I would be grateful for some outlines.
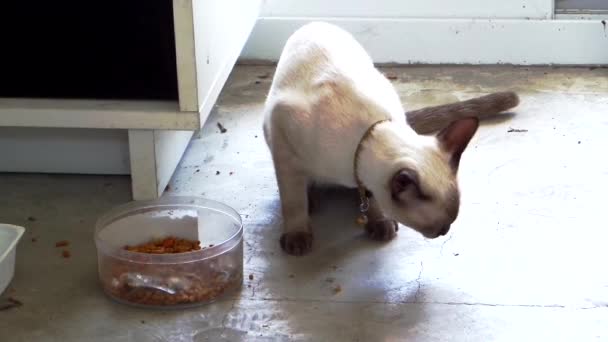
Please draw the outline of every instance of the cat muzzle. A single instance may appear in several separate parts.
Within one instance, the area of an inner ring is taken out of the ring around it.
[[[437,237],[446,235],[449,231],[450,229],[450,225],[446,225],[440,229],[438,233]]]

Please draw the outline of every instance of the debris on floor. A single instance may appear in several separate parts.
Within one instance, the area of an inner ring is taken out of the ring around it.
[[[387,72],[383,74],[385,75],[385,77],[390,80],[397,80],[398,78],[399,77],[395,74],[391,72]]]
[[[8,310],[22,306],[23,304],[22,302],[14,298],[10,297],[8,297],[5,301],[1,302],[0,303],[0,311],[3,311]]]
[[[219,129],[221,134],[223,134],[227,132],[227,129],[219,122],[218,121],[217,126]]]
[[[59,241],[55,243],[55,247],[59,248],[61,247],[65,247],[69,245],[69,241],[67,240],[63,240]]]
[[[339,294],[342,290],[341,286],[339,285],[337,285],[337,286],[333,288],[333,292],[335,296],[336,295]]]
[[[514,133],[519,133],[528,132],[528,130],[526,129],[521,129],[509,128],[507,132],[509,133],[516,132]]]

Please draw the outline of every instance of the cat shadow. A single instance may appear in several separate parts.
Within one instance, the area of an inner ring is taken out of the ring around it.
[[[333,283],[325,280],[335,278],[336,282],[341,281],[343,286],[357,288],[351,298],[356,301],[371,302],[382,301],[387,298],[398,298],[398,302],[410,302],[415,301],[412,296],[417,287],[416,279],[420,270],[420,264],[415,256],[417,248],[421,241],[416,233],[402,226],[396,238],[390,241],[374,241],[365,234],[364,228],[355,222],[359,214],[357,190],[337,188],[325,188],[314,194],[321,197],[319,208],[310,216],[314,239],[311,252],[302,256],[290,256],[281,249],[278,242],[282,231],[282,221],[280,217],[280,205],[277,198],[265,204],[260,209],[273,219],[248,226],[245,261],[246,272],[256,273],[252,288],[245,289],[245,296],[267,298],[285,298],[319,300],[331,295]],[[253,285],[259,281],[268,285],[253,292]]]
[[[376,264],[373,268],[366,265],[372,277],[377,270],[381,269],[383,258],[386,253],[385,249],[395,248],[398,243],[399,233],[394,241],[375,241],[367,236],[363,227],[356,222],[359,215],[359,198],[356,189],[334,188],[316,189],[315,196],[321,197],[318,209],[311,214],[311,224],[314,236],[313,248],[309,254],[301,257],[291,257],[281,251],[286,257],[287,267],[295,267],[304,276],[308,278],[316,278],[322,276],[329,270],[334,270],[343,265],[353,264],[353,260],[364,260],[368,258]]]
[[[386,322],[392,326],[389,330],[351,329],[361,340],[383,340],[395,335],[395,331],[405,331],[419,324],[428,313],[429,307],[419,299],[425,297],[425,289],[420,286],[418,279],[421,271],[419,262],[407,262],[407,255],[415,255],[415,249],[402,248],[410,235],[397,236],[396,240],[384,242],[374,241],[367,237],[362,227],[355,222],[359,214],[357,190],[334,188],[320,189],[320,206],[311,216],[311,223],[315,239],[311,253],[298,257],[290,256],[283,252],[271,261],[273,270],[287,273],[284,280],[273,279],[273,286],[278,286],[266,296],[283,298],[273,303],[280,311],[291,312],[297,303],[299,312],[315,311],[323,327],[336,324],[335,313],[340,316],[339,320],[353,323],[353,327],[371,322]],[[298,323],[288,319],[286,323],[298,327]],[[272,240],[273,247],[279,245]]]
[[[352,189],[333,187],[335,188],[324,188],[316,190],[313,196],[319,197],[317,200],[319,207],[311,213],[311,223],[314,231],[317,250],[327,252],[336,249],[340,253],[336,253],[336,257],[347,258],[353,254],[359,254],[363,250],[372,250],[383,244],[383,242],[373,241],[366,236],[363,227],[356,222],[360,214],[358,210],[359,204],[359,197],[356,189]],[[345,243],[349,243],[349,248],[342,248]]]
[[[504,113],[499,113],[491,115],[488,116],[483,118],[480,122],[480,126],[494,126],[499,125],[508,121],[510,121],[515,117],[518,115],[514,112],[502,112]]]

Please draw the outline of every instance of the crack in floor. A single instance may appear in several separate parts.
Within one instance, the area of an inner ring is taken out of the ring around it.
[[[454,234],[450,234],[450,235],[442,244],[440,250],[440,256],[443,256],[443,251],[446,244],[452,239],[453,235]]]
[[[414,295],[414,301],[417,302],[418,302],[419,294],[421,287],[421,278],[424,268],[422,260],[420,263],[420,270],[417,279],[416,278],[417,287],[416,291]]]
[[[236,305],[237,299],[233,300],[231,306],[227,311],[222,320],[221,324],[222,330],[220,334],[220,337],[224,337],[223,336],[227,328],[227,326],[226,325],[229,314],[233,311]]]
[[[282,302],[305,303],[321,303],[344,304],[385,304],[394,305],[405,304],[426,305],[424,304],[433,305],[466,306],[504,307],[521,308],[538,308],[561,309],[589,310],[592,309],[608,309],[608,306],[601,305],[587,306],[573,306],[558,304],[514,304],[496,303],[474,302],[452,302],[448,301],[444,302],[440,301],[383,301],[331,300],[327,299],[285,298],[251,298],[249,299],[242,299],[251,302]]]

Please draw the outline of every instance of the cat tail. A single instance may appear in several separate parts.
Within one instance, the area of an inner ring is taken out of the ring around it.
[[[409,125],[419,134],[426,134],[441,130],[449,125],[453,121],[466,117],[476,117],[480,120],[515,107],[519,104],[519,96],[514,92],[496,92],[488,95],[454,103],[424,108],[406,112],[406,119]]]

